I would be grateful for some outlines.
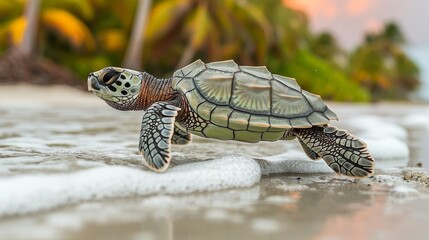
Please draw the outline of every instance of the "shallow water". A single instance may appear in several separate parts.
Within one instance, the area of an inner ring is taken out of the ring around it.
[[[141,112],[122,113],[111,109],[93,96],[63,88],[37,88],[25,86],[0,87],[0,239],[245,239],[405,239],[428,239],[429,231],[425,225],[429,221],[428,182],[404,180],[404,173],[425,172],[429,164],[428,156],[429,106],[399,104],[357,105],[330,104],[342,121],[335,124],[347,129],[368,142],[370,151],[378,161],[375,178],[356,180],[337,176],[321,161],[308,161],[296,141],[253,144],[226,142],[195,138],[192,145],[173,147],[173,166],[166,174],[156,174],[146,171],[137,152],[137,141],[140,128]]]

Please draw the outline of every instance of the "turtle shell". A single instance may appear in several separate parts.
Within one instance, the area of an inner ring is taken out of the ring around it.
[[[327,107],[319,96],[301,89],[295,79],[273,74],[264,66],[255,67],[251,66],[239,66],[232,60],[208,63],[198,60],[185,67],[176,71],[172,77],[172,88],[184,93],[190,106],[200,117],[221,127],[227,127],[233,130],[247,130],[260,132],[271,131],[279,131],[294,128],[307,128],[318,125],[328,124],[330,120],[336,120],[337,116]]]

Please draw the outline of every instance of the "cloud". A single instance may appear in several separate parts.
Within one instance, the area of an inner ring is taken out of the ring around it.
[[[371,8],[372,3],[371,0],[349,0],[347,4],[347,11],[350,15],[355,16],[361,15],[366,12],[367,12],[369,8]]]
[[[366,31],[369,32],[375,33],[380,32],[383,27],[383,24],[381,20],[377,19],[370,19],[366,21],[365,28]]]
[[[317,16],[325,18],[331,19],[337,16],[338,10],[337,6],[334,1],[328,0],[304,0],[306,1],[300,0],[283,0],[283,3],[289,7],[295,9],[303,11],[310,15],[312,17],[317,17]]]
[[[373,2],[370,0],[316,0],[283,0],[283,3],[291,8],[300,10],[306,12],[311,16],[317,16],[326,18],[330,19],[336,17],[337,17],[339,11],[345,8],[346,13],[352,16],[356,16],[361,15],[369,10],[373,6]]]

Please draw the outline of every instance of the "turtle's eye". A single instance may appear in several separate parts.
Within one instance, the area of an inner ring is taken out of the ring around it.
[[[106,73],[104,75],[102,79],[102,84],[107,85],[109,85],[113,83],[119,78],[120,72],[118,72],[112,69],[113,70],[110,70]]]

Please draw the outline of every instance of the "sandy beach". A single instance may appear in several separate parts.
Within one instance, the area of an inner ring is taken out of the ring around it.
[[[348,130],[368,143],[368,148],[376,160],[376,171],[374,177],[366,179],[353,179],[336,175],[323,161],[310,161],[301,149],[297,141],[267,142],[255,144],[212,140],[195,137],[190,145],[173,147],[173,165],[166,173],[158,174],[149,171],[141,164],[141,156],[136,153],[142,112],[118,112],[91,94],[64,86],[41,87],[26,85],[0,86],[0,235],[2,239],[322,239],[344,239],[349,236],[359,239],[428,239],[429,231],[426,225],[429,220],[429,181],[427,173],[429,165],[429,105],[402,103],[382,103],[367,105],[328,103],[341,119],[335,125]]]

